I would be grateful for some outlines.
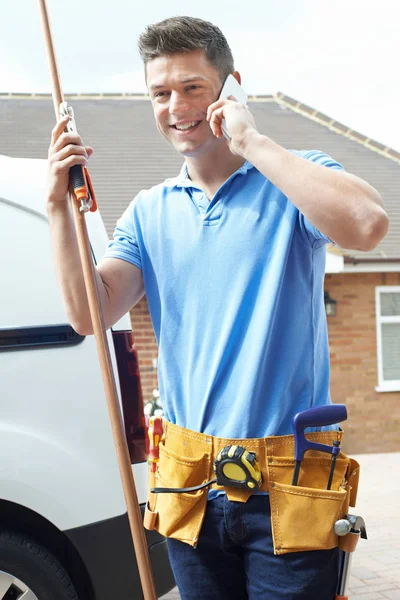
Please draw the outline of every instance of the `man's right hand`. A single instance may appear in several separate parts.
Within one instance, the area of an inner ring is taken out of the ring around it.
[[[54,262],[69,321],[75,330],[83,335],[90,335],[93,331],[74,221],[67,199],[69,186],[69,171],[72,166],[80,164],[85,166],[93,151],[92,147],[84,146],[78,133],[66,133],[64,130],[69,117],[59,120],[53,130],[48,155],[48,196],[47,209],[51,234]],[[115,323],[135,305],[144,294],[144,284],[141,270],[131,263],[115,258],[108,258],[100,261],[94,270],[106,329],[110,328]]]
[[[63,132],[70,117],[66,116],[58,121],[52,132],[50,145],[48,153],[48,202],[55,202],[64,201],[67,197],[69,186],[69,171],[72,166],[79,164],[87,167],[87,162],[94,149],[88,146],[84,146],[80,137],[77,133],[69,133]]]

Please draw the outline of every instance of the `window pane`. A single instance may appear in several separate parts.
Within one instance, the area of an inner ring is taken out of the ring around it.
[[[382,324],[382,347],[383,369],[383,376],[385,381],[390,380],[400,380],[400,324],[389,323]]]
[[[400,292],[396,292],[390,293],[383,292],[380,294],[381,304],[381,316],[400,316]]]
[[[1,290],[0,328],[6,328],[47,325],[68,322],[57,283],[51,255],[49,228],[46,216],[26,210],[23,205],[10,205],[0,198],[0,254]],[[16,237],[18,231],[18,242]]]

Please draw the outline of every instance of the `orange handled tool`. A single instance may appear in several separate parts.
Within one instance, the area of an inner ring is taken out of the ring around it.
[[[74,192],[76,199],[81,202],[80,212],[86,212],[90,211],[94,213],[97,209],[97,205],[95,196],[88,169],[81,165],[76,165],[71,168],[69,173],[70,179],[70,183]],[[60,103],[59,111],[59,115],[61,118],[69,116],[69,120],[66,125],[64,132],[72,132],[76,133],[77,131],[73,110],[71,106],[68,106],[67,102],[64,101]]]
[[[150,471],[155,474],[157,467],[157,463],[159,460],[159,445],[162,438],[163,432],[163,426],[162,417],[156,416],[150,417],[148,433],[150,445],[148,461],[150,465]]]

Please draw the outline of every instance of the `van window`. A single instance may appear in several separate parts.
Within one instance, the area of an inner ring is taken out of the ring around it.
[[[64,323],[68,322],[57,283],[51,255],[50,236],[48,221],[45,215],[0,197],[0,296],[1,300],[0,321],[0,329],[48,325]]]

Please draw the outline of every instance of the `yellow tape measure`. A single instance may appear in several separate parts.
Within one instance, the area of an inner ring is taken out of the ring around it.
[[[219,453],[214,463],[214,467],[218,485],[245,488],[254,491],[260,489],[262,480],[260,468],[257,462],[255,453],[247,451],[243,446],[232,445],[224,447]]]

